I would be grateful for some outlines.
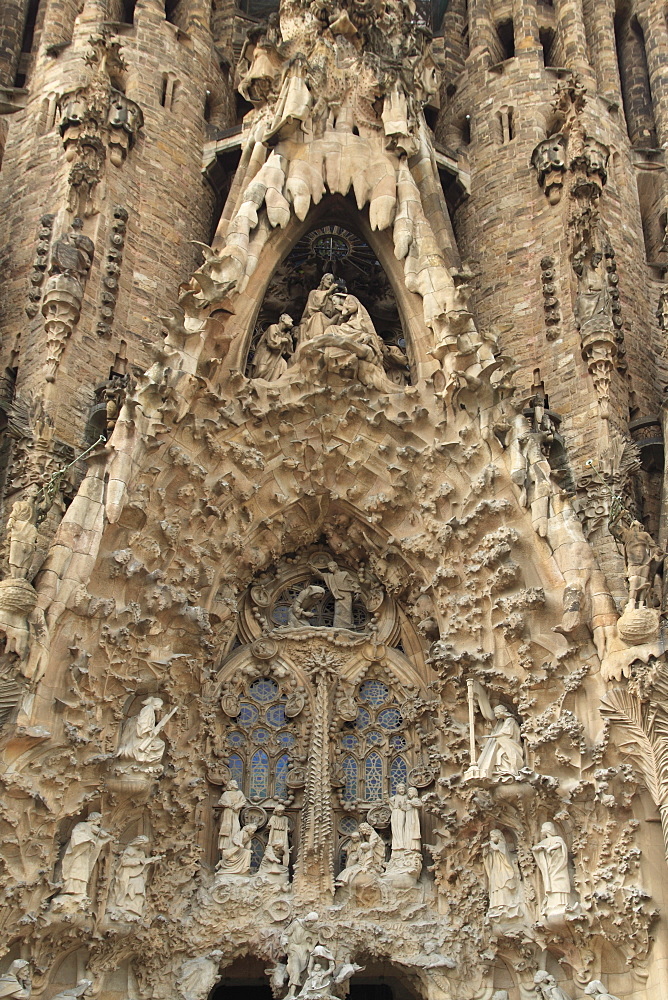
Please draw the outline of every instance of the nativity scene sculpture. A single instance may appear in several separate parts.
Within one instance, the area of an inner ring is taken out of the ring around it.
[[[253,377],[271,382],[301,374],[317,380],[319,374],[326,373],[356,380],[365,386],[387,391],[396,391],[396,386],[388,376],[388,372],[407,367],[407,360],[400,348],[385,343],[378,334],[368,310],[356,296],[348,292],[344,282],[328,272],[322,278],[317,288],[310,290],[300,323],[295,328],[290,314],[284,313],[262,333],[254,352],[252,366]]]

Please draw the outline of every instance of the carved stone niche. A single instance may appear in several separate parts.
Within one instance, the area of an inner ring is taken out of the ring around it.
[[[398,622],[396,608],[371,572],[363,564],[357,567],[349,566],[326,550],[312,549],[293,562],[280,564],[273,574],[263,574],[253,583],[242,602],[240,618],[240,636],[246,643],[266,635],[307,637],[321,631],[340,630],[360,640],[373,637],[374,641],[392,644],[398,635]]]

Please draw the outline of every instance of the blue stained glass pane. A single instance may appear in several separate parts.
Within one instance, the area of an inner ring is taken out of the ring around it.
[[[343,799],[346,801],[351,801],[357,798],[357,788],[358,766],[357,761],[352,756],[346,756],[341,764],[345,779],[345,783],[343,791]]]
[[[258,709],[250,703],[242,702],[240,708],[240,712],[236,722],[245,728],[254,724],[257,720],[259,716]]]
[[[267,729],[262,728],[258,728],[252,731],[251,736],[254,742],[260,744],[265,743],[269,740],[271,735]]]
[[[366,727],[370,723],[371,719],[369,712],[365,708],[359,707],[357,718],[355,724],[356,728],[362,729]]]
[[[358,821],[352,816],[344,816],[339,823],[339,828],[342,834],[349,835],[357,830],[358,826]]]
[[[276,760],[275,772],[274,795],[280,798],[287,798],[288,792],[286,781],[289,765],[289,758],[287,754],[284,754]]]
[[[403,735],[399,734],[395,734],[390,737],[389,742],[391,748],[395,750],[400,751],[405,750],[407,746],[407,742]]]
[[[295,736],[291,733],[287,732],[279,733],[276,738],[279,745],[283,747],[290,748],[294,747],[296,744],[296,740]]]
[[[373,707],[378,707],[385,703],[389,695],[389,690],[387,686],[378,680],[368,680],[363,683],[360,688],[360,699],[366,702]]]
[[[246,743],[246,738],[245,734],[238,731],[233,731],[228,733],[226,737],[228,745],[237,748],[242,746]]]
[[[380,755],[374,751],[365,757],[365,779],[366,797],[367,801],[376,801],[382,799],[382,761]]]
[[[236,754],[230,754],[228,758],[228,764],[230,771],[231,779],[236,780],[240,788],[243,787],[244,764],[242,758]]]
[[[266,703],[275,699],[279,693],[278,685],[270,678],[262,678],[255,681],[250,685],[249,690],[250,696],[256,701],[262,703]]]
[[[373,730],[366,734],[366,738],[369,745],[379,745],[384,742],[385,736],[377,730]]]
[[[251,776],[249,794],[250,799],[257,798],[262,799],[268,797],[269,767],[269,760],[267,755],[263,750],[258,750],[253,755],[251,759]]]
[[[251,842],[251,873],[257,872],[265,850],[265,846],[262,840],[258,838],[253,838]]]
[[[271,611],[271,619],[273,623],[280,626],[288,623],[289,605],[278,605]]]
[[[406,784],[408,771],[407,764],[403,757],[398,756],[392,761],[390,769],[390,794],[393,795],[396,793],[397,785],[401,783]]]
[[[268,724],[276,728],[280,727],[286,723],[285,708],[284,703],[279,703],[268,708],[265,712],[265,718]]]
[[[403,718],[400,711],[395,708],[388,708],[390,709],[385,709],[378,714],[377,721],[380,726],[387,730],[395,730],[400,728],[403,724]]]
[[[345,733],[341,738],[341,746],[345,749],[350,750],[354,750],[358,749],[359,745],[359,741],[358,737],[351,733]]]

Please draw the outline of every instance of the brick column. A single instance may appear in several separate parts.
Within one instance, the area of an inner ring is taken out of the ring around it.
[[[582,0],[556,0],[557,23],[566,67],[587,77],[591,77],[591,69],[588,61],[586,39],[582,6]]]
[[[645,35],[645,47],[650,91],[654,114],[658,142],[659,146],[668,141],[668,30],[663,7],[660,3],[652,2],[638,18]]]
[[[27,0],[1,0],[0,5],[0,85],[12,87],[14,83],[20,56],[26,14]]]

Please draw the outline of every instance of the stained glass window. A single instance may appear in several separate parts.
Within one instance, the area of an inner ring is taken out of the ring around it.
[[[262,703],[267,703],[275,699],[279,693],[278,685],[270,678],[262,678],[253,682],[249,688],[249,695],[256,701]]]
[[[276,740],[280,746],[289,749],[295,746],[297,741],[295,737],[292,733],[288,732],[284,732],[277,735]]]
[[[228,758],[228,764],[230,771],[231,779],[236,780],[240,788],[243,787],[244,765],[242,758],[237,754],[230,754]]]
[[[265,718],[268,724],[273,727],[279,728],[286,723],[285,708],[284,704],[280,703],[270,706],[265,712]]]
[[[266,753],[262,750],[257,750],[251,758],[250,781],[249,795],[251,799],[262,799],[268,797],[269,769],[269,759]]]
[[[376,730],[373,730],[365,734],[368,745],[379,745],[383,743],[385,739],[383,734]]]
[[[251,842],[251,873],[257,872],[263,856],[265,848],[265,845],[260,838],[254,837]]]
[[[388,698],[389,694],[389,690],[385,684],[378,680],[368,680],[361,685],[359,695],[361,700],[373,707],[378,707],[384,703]]]
[[[365,779],[366,797],[367,801],[376,801],[382,799],[382,779],[383,775],[382,760],[379,754],[375,751],[367,755],[365,762]]]
[[[345,801],[351,801],[357,798],[357,784],[358,768],[357,761],[352,756],[348,756],[343,759],[342,768],[344,774],[345,782],[342,795]]]
[[[345,749],[350,750],[354,750],[358,749],[359,745],[359,741],[358,737],[351,733],[345,733],[341,738],[341,746]]]
[[[252,731],[251,738],[256,743],[262,744],[267,743],[270,738],[270,734],[268,730],[263,728],[258,728]]]
[[[390,794],[394,796],[398,784],[402,783],[406,784],[407,780],[408,769],[405,759],[399,756],[392,761],[390,769]]]
[[[242,702],[240,708],[240,712],[236,722],[245,728],[254,724],[257,720],[259,716],[258,710],[255,705],[246,702]]]
[[[378,724],[383,728],[387,730],[395,730],[400,728],[404,722],[400,711],[396,708],[389,708],[379,712],[377,719]]]
[[[240,747],[244,745],[246,741],[246,737],[245,734],[238,731],[232,731],[227,734],[227,741],[230,746],[235,747]]]
[[[358,822],[356,818],[352,816],[346,815],[339,821],[339,829],[344,834],[349,835],[357,830],[358,826]]]
[[[355,724],[356,728],[362,729],[369,725],[371,718],[369,712],[360,706]]]
[[[289,758],[287,754],[284,754],[276,760],[275,769],[274,795],[279,798],[286,798],[288,793],[286,781],[289,765]]]
[[[389,740],[389,744],[392,749],[397,751],[401,751],[405,750],[407,746],[407,742],[404,736],[398,733],[391,736]]]

